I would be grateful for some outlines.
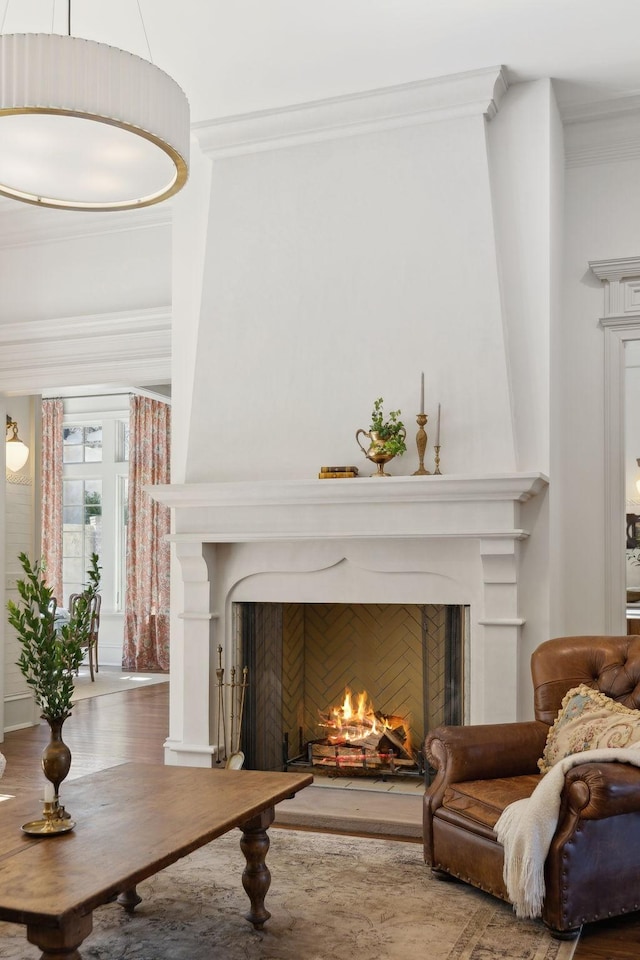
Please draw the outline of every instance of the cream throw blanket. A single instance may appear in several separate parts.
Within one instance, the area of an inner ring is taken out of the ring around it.
[[[557,824],[565,773],[571,767],[588,762],[618,761],[640,766],[640,743],[630,748],[603,748],[570,755],[557,762],[541,780],[529,798],[518,800],[506,807],[494,828],[498,838],[504,849],[504,881],[517,917],[540,917],[545,894],[544,875],[544,864]]]

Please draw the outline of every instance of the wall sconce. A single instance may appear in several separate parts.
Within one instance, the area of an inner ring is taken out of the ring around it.
[[[26,464],[29,454],[29,448],[18,436],[18,429],[17,424],[7,413],[6,420],[6,467],[13,472],[20,470]]]

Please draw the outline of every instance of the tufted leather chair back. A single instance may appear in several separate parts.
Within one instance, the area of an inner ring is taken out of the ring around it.
[[[563,697],[568,690],[583,683],[632,709],[640,709],[640,635],[626,636],[581,636],[552,639],[543,643],[534,651],[531,661],[531,669],[534,688],[534,706],[536,719],[550,725],[554,722],[560,708]]]

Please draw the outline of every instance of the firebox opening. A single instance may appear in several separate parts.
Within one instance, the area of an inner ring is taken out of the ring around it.
[[[234,603],[235,645],[239,662],[248,665],[251,681],[247,693],[241,746],[249,769],[274,770],[308,766],[314,773],[332,776],[398,777],[425,776],[422,746],[426,731],[439,723],[458,724],[464,722],[465,658],[469,607],[455,605],[288,603]]]

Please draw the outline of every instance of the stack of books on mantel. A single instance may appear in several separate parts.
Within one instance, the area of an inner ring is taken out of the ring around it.
[[[342,465],[344,466],[324,466],[320,468],[319,479],[353,478],[358,476],[358,468],[355,466]]]

